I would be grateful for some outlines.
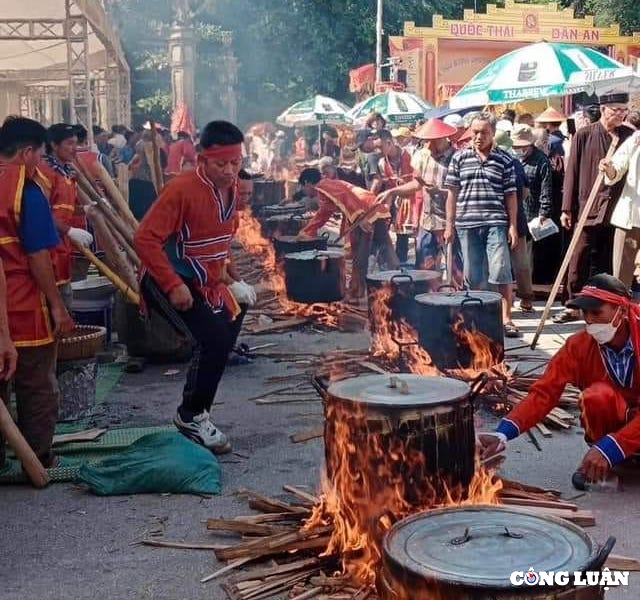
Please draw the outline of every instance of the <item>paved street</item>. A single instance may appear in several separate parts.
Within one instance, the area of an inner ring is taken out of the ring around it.
[[[289,435],[321,424],[321,405],[319,401],[259,406],[245,399],[263,391],[265,376],[287,373],[287,364],[264,358],[251,365],[232,367],[226,372],[215,412],[217,423],[231,435],[236,453],[222,458],[223,494],[208,499],[192,496],[151,495],[104,498],[92,496],[78,486],[58,483],[40,492],[25,486],[7,486],[0,489],[0,534],[5,549],[0,565],[1,599],[6,600],[215,600],[227,598],[216,581],[201,585],[198,580],[219,568],[212,553],[205,551],[160,549],[136,545],[136,541],[152,532],[164,531],[165,539],[209,543],[222,541],[206,532],[204,521],[210,517],[233,517],[249,510],[233,493],[244,486],[271,495],[279,495],[284,484],[315,486],[319,479],[323,455],[322,440],[292,445]],[[142,375],[126,375],[115,390],[101,422],[119,421],[128,425],[156,425],[169,423],[179,397],[185,365],[174,366],[182,372],[173,378],[163,375],[168,365],[149,367]],[[544,439],[538,435],[543,450],[540,454],[525,437],[511,444],[503,473],[519,481],[561,489],[568,498],[576,495],[568,480],[586,449],[579,428]],[[640,480],[625,479],[624,493],[589,494],[577,500],[578,505],[594,510],[598,525],[588,531],[601,543],[611,534],[619,539],[614,553],[640,557],[637,533],[640,529]],[[243,338],[251,344],[278,342],[278,352],[319,352],[330,349],[366,347],[368,336],[364,334],[297,332]],[[541,351],[550,352],[561,342],[560,335],[578,329],[579,325],[549,327],[542,338]],[[636,600],[640,586],[640,576],[634,574],[631,588],[608,591],[607,600]],[[538,321],[533,318],[517,321],[529,339]]]

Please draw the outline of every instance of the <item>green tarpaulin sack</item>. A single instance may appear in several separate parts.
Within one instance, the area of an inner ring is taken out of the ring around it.
[[[142,493],[170,493],[217,494],[221,491],[220,478],[220,466],[214,455],[204,447],[189,440],[176,431],[153,433],[142,437],[122,452],[99,462],[82,466],[79,473],[79,481],[88,485],[93,493],[100,495],[116,495]]]

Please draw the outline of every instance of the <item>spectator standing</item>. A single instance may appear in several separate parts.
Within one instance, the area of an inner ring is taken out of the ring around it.
[[[446,218],[445,243],[452,242],[457,232],[460,239],[464,263],[464,273],[466,282],[471,289],[482,289],[489,284],[497,287],[503,298],[503,319],[506,337],[515,337],[520,334],[511,317],[513,281],[511,269],[510,248],[515,248],[518,242],[516,181],[513,161],[506,153],[494,147],[496,124],[494,116],[483,112],[472,121],[473,143],[471,147],[454,154],[450,164],[445,185],[449,189],[446,207]]]

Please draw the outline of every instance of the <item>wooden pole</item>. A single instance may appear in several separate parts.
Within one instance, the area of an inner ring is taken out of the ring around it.
[[[129,286],[111,269],[103,262],[89,249],[80,245],[76,245],[79,251],[83,253],[88,260],[96,267],[101,274],[108,278],[125,297],[127,301],[138,306],[140,303],[140,295]]]
[[[114,181],[104,167],[98,163],[97,168],[99,176],[115,208],[122,217],[131,227],[135,231],[139,224]]]
[[[120,191],[127,204],[129,204],[129,170],[128,165],[121,163],[117,164],[117,184]]]
[[[151,166],[155,174],[156,188],[156,192],[159,194],[163,186],[164,186],[163,175],[160,159],[160,155],[157,137],[159,135],[155,121],[151,120],[150,124],[152,135],[152,153],[153,163]]]
[[[0,398],[0,431],[7,443],[14,451],[17,457],[34,486],[38,488],[44,488],[49,482],[49,478],[48,473],[23,436],[14,422],[2,398]]]
[[[604,173],[599,172],[595,180],[589,195],[575,227],[572,238],[552,288],[536,331],[530,346],[534,350],[544,327],[549,314],[550,310],[554,303],[560,286],[564,278],[578,242],[604,179]],[[615,151],[619,137],[613,135],[612,140],[606,155],[604,159],[609,159]]]

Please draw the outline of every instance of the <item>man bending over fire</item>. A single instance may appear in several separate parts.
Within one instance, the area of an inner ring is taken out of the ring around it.
[[[319,209],[314,217],[299,234],[300,239],[316,236],[318,231],[337,211],[344,216],[343,228],[353,228],[350,235],[351,248],[353,257],[353,272],[347,302],[358,303],[366,291],[366,277],[368,265],[368,258],[373,249],[377,250],[379,263],[382,268],[394,270],[400,266],[389,235],[389,226],[390,212],[384,204],[376,203],[376,194],[338,179],[322,179],[320,171],[314,168],[304,169],[299,178],[299,183],[307,197],[319,197],[320,203]]]
[[[608,274],[598,274],[589,281],[580,294],[567,305],[571,308],[581,309],[586,325],[585,330],[572,335],[551,360],[544,374],[532,387],[527,397],[499,424],[496,433],[479,435],[483,458],[488,458],[502,451],[508,441],[525,432],[541,421],[558,404],[566,384],[572,384],[581,390],[580,401],[581,421],[585,431],[585,440],[590,447],[572,480],[574,487],[584,490],[586,482],[597,482],[606,479],[611,468],[621,464],[640,450],[640,413],[637,408],[640,390],[640,307],[632,301],[629,292],[621,281]]]

